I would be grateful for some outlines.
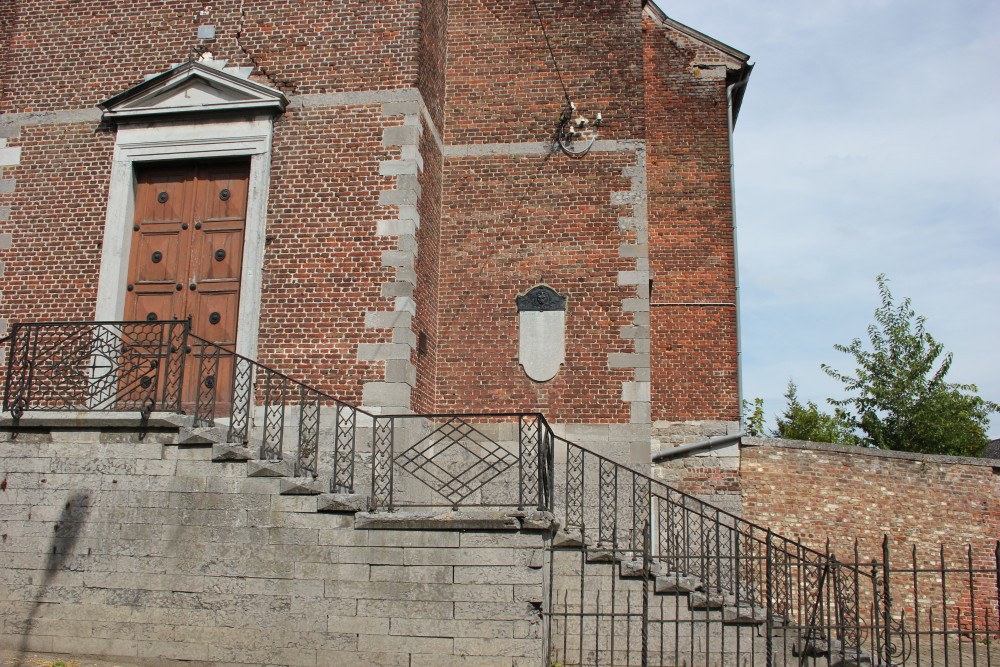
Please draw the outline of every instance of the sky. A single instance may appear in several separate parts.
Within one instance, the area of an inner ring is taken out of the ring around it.
[[[767,0],[657,0],[667,15],[750,55],[755,66],[735,129],[735,183],[739,257],[744,397],[763,397],[769,420],[784,409],[786,382],[794,378],[801,398],[826,406],[826,399],[845,397],[841,384],[821,372],[821,362],[849,373],[854,359],[832,347],[866,337],[879,301],[875,278],[883,272],[897,301],[910,296],[914,310],[927,318],[927,330],[954,355],[949,381],[977,384],[981,396],[1000,403],[1000,86],[992,61],[1000,49],[1000,3],[990,0]],[[989,437],[1000,438],[1000,415],[993,415]]]

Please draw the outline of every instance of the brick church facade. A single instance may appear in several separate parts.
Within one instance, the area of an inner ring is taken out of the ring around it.
[[[654,4],[640,0],[519,0],[508,3],[436,0],[316,2],[243,0],[139,2],[17,0],[0,7],[0,322],[192,318],[192,330],[345,400],[375,411],[435,413],[539,410],[576,440],[611,446],[648,463],[650,443],[735,432],[739,411],[736,282],[730,163],[731,130],[751,67],[746,55],[665,16]],[[524,305],[532,293],[552,296],[548,308]]]

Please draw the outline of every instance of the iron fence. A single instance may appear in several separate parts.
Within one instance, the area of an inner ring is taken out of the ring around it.
[[[327,480],[330,492],[366,495],[372,511],[396,511],[414,507],[489,508],[553,513],[559,527],[549,545],[545,636],[552,665],[824,665],[834,667],[999,665],[1000,543],[987,557],[970,547],[961,559],[942,550],[936,563],[919,562],[916,549],[905,563],[893,558],[886,540],[878,557],[865,563],[856,548],[842,560],[828,548],[821,551],[772,532],[558,436],[538,413],[374,415],[191,333],[188,321],[16,324],[1,343],[9,344],[2,405],[16,424],[30,410],[138,411],[145,422],[154,410],[190,415],[190,427],[211,429],[227,442],[247,447],[261,461],[289,461],[293,476]]]
[[[371,505],[373,509],[391,511],[404,507],[481,507],[550,510],[554,477],[553,438],[551,430],[540,415],[517,413],[495,414],[398,415],[374,417],[371,486]]]
[[[564,532],[553,541],[549,559],[549,650],[553,664],[569,665],[820,665],[842,667],[927,665],[985,667],[1000,663],[1000,626],[997,621],[1000,592],[1000,544],[967,548],[961,558],[941,552],[937,563],[920,563],[914,547],[908,563],[893,562],[887,538],[878,556],[866,562],[858,557],[858,546],[842,560],[827,547],[821,551],[779,535],[563,439],[554,438],[561,482],[555,488],[555,508]]]
[[[147,417],[153,409],[178,409],[184,369],[183,358],[189,330],[186,322],[178,321],[156,322],[71,322],[36,324],[14,324],[8,337],[7,371],[4,384],[3,409],[19,419],[26,410],[84,411],[138,411]]]

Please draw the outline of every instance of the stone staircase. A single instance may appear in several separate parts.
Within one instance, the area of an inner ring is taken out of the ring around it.
[[[355,530],[515,531],[530,530],[550,533],[547,560],[551,588],[545,610],[550,616],[549,651],[553,665],[686,665],[822,665],[826,667],[872,667],[871,654],[862,649],[851,649],[834,639],[809,639],[816,633],[797,626],[788,618],[753,604],[708,584],[693,573],[673,571],[654,556],[645,560],[633,550],[594,546],[577,531],[561,529],[559,521],[547,513],[500,510],[407,510],[392,512],[370,512],[370,496],[360,493],[331,493],[329,477],[294,477],[292,462],[256,460],[253,448],[226,442],[226,427],[192,427],[186,418],[170,415],[169,420],[179,423],[177,445],[210,448],[213,462],[246,462],[248,478],[277,479],[279,495],[315,499],[315,512],[353,516]],[[641,660],[644,633],[648,663]]]

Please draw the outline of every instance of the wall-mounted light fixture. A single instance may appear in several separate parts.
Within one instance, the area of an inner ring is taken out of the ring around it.
[[[588,119],[582,115],[572,101],[568,101],[561,115],[557,135],[557,142],[561,150],[566,154],[572,157],[582,157],[590,151],[598,137],[603,121],[602,115],[598,112],[593,120]]]

